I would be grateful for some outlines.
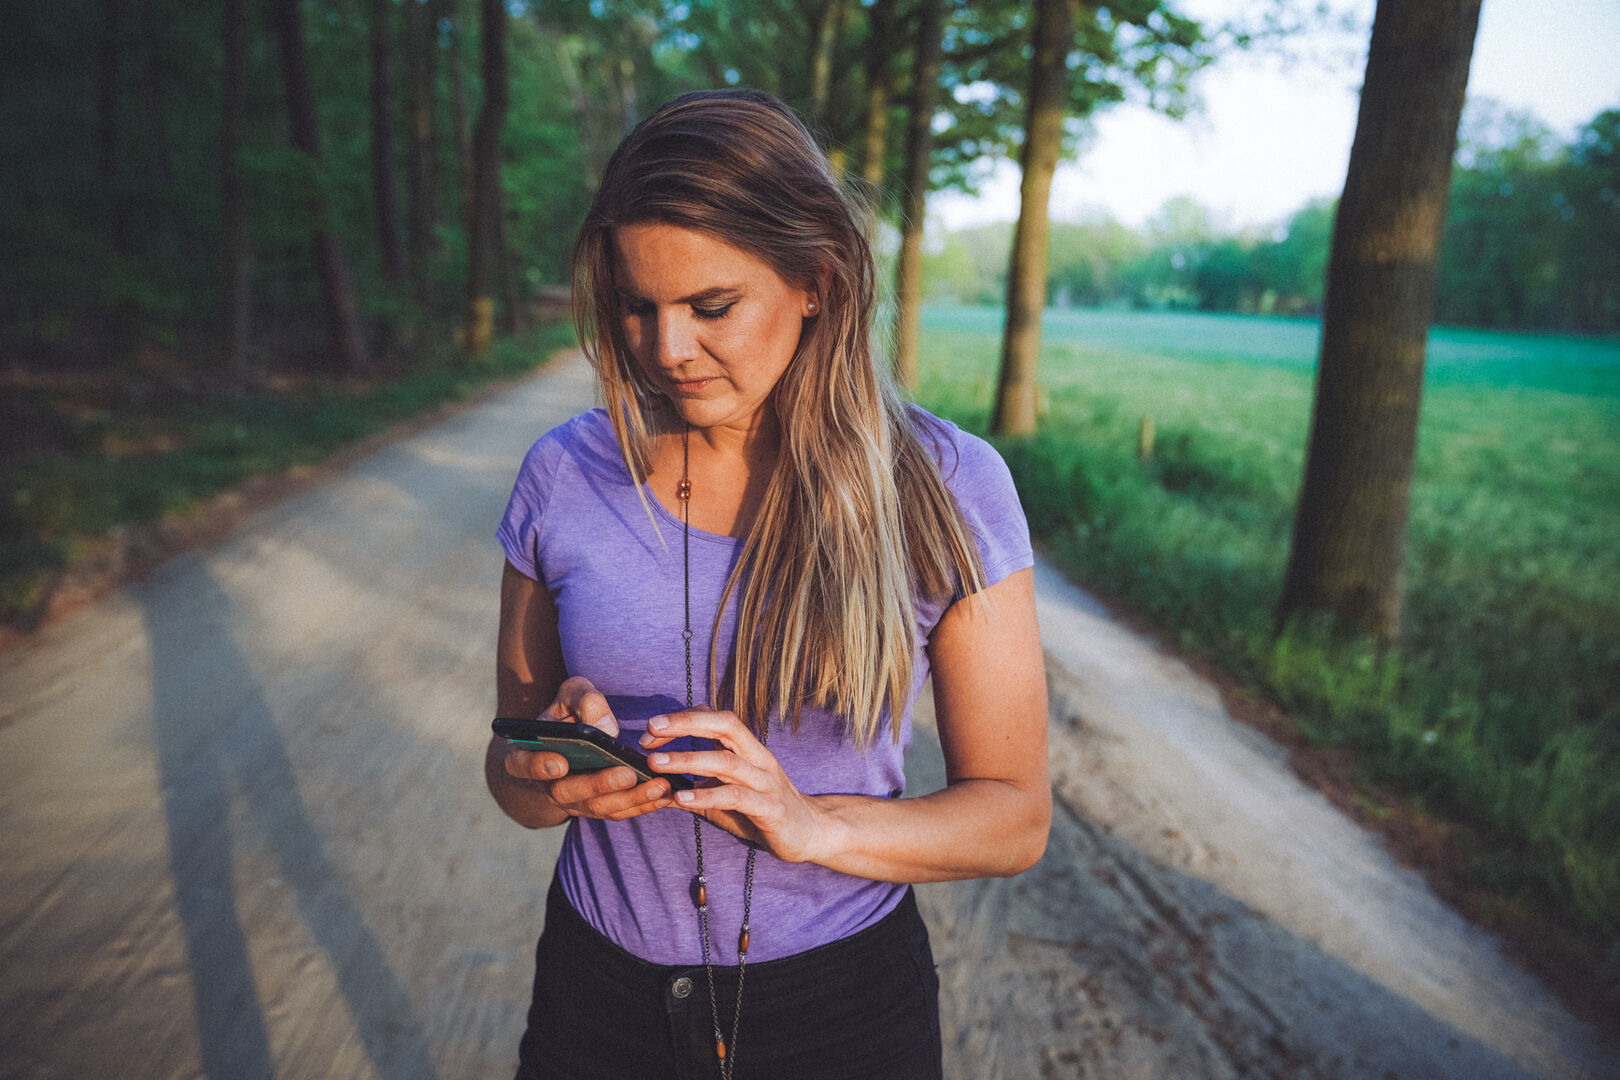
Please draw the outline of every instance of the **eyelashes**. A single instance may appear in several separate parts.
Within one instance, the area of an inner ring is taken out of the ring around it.
[[[721,305],[709,307],[693,305],[691,309],[694,317],[702,321],[716,321],[726,318],[737,303],[733,301]],[[631,317],[643,318],[655,315],[656,309],[652,303],[626,300],[624,304],[625,313]]]

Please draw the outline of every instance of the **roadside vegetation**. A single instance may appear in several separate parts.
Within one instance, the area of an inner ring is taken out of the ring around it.
[[[44,610],[60,577],[95,540],[117,530],[140,529],[251,479],[321,462],[340,448],[473,392],[490,382],[528,371],[574,340],[571,324],[559,323],[528,334],[500,340],[481,362],[461,366],[426,362],[391,379],[361,382],[295,373],[268,375],[248,382],[202,378],[154,353],[129,369],[12,369],[0,383],[0,489],[9,495],[0,502],[0,624],[27,629]]]
[[[1620,983],[1620,536],[1620,341],[1441,330],[1432,333],[1408,546],[1406,630],[1398,658],[1366,646],[1336,645],[1307,627],[1275,639],[1271,620],[1284,568],[1310,409],[1317,326],[1305,320],[1076,310],[1047,315],[1040,377],[1048,395],[1038,435],[1002,444],[1040,545],[1065,570],[1151,620],[1184,652],[1213,662],[1289,713],[1310,740],[1353,749],[1365,776],[1450,825],[1463,876],[1484,900],[1486,920],[1554,934],[1564,954],[1597,959],[1611,985]],[[973,430],[986,431],[1000,340],[999,309],[937,306],[925,309],[920,400]],[[1154,428],[1151,456],[1140,454],[1144,416]]]

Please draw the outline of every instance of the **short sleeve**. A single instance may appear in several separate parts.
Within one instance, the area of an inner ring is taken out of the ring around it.
[[[942,476],[979,548],[986,586],[993,585],[1015,572],[1033,566],[1034,556],[1027,522],[1009,469],[997,450],[988,442],[913,405],[913,410],[925,446],[931,447]]]
[[[520,468],[510,497],[496,534],[509,562],[527,577],[540,580],[540,552],[547,520],[546,515],[563,452],[562,444],[555,431],[539,439],[528,451]]]
[[[1001,456],[986,440],[955,428],[950,434],[957,452],[953,468],[949,460],[941,462],[942,473],[959,506],[965,521],[978,543],[986,586],[993,585],[1014,573],[1033,566],[1034,556],[1028,526],[1010,471]]]

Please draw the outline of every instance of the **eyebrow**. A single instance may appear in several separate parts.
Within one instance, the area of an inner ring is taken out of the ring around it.
[[[741,298],[743,291],[742,286],[713,286],[676,299],[671,303],[698,306],[712,305],[717,302],[733,302]],[[649,302],[646,298],[632,290],[620,285],[615,290],[623,300],[641,302]]]

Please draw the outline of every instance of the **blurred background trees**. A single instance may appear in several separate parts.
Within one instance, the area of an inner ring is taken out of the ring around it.
[[[0,272],[0,342],[15,359],[110,364],[156,348],[188,367],[238,376],[267,365],[348,375],[385,374],[424,357],[476,354],[483,336],[516,327],[545,286],[565,283],[570,240],[606,156],[624,131],[660,101],[694,87],[748,84],[776,93],[800,110],[850,179],[864,181],[881,218],[896,229],[883,249],[921,255],[901,293],[901,326],[918,298],[1003,303],[1013,237],[1011,224],[924,238],[926,188],[971,187],[989,163],[1025,152],[1034,6],[948,0],[534,0],[496,4],[459,0],[237,0],[201,9],[172,0],[65,0],[15,11],[0,128],[11,196],[0,205],[0,228],[9,256]],[[1465,118],[1437,286],[1436,317],[1452,323],[1604,333],[1620,329],[1620,112],[1604,112],[1564,146],[1533,119],[1476,102]],[[1028,292],[1050,303],[1312,315],[1318,311],[1333,206],[1311,204],[1271,229],[1228,233],[1185,199],[1139,230],[1102,218],[1051,223],[1045,272]],[[1171,5],[1145,2],[1098,8],[1062,0],[1071,20],[1058,154],[1083,145],[1087,116],[1119,99],[1146,100],[1173,111],[1185,103],[1188,75],[1243,35],[1182,20]]]

